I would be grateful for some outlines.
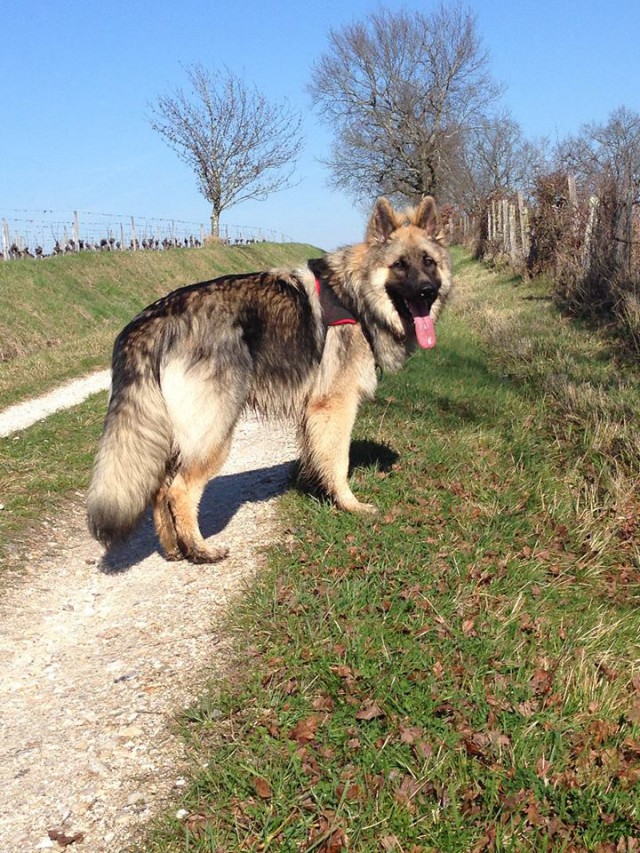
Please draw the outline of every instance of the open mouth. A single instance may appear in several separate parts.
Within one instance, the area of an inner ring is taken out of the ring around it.
[[[396,291],[391,291],[390,295],[397,311],[407,324],[412,323],[418,345],[424,349],[430,349],[436,346],[436,340],[435,323],[429,314],[436,297],[431,294],[427,297],[410,299],[401,295]]]

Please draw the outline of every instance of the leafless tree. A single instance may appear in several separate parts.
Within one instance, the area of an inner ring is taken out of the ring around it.
[[[567,138],[559,147],[559,157],[564,167],[574,172],[591,191],[595,191],[598,183],[605,177],[613,181],[621,191],[632,194],[634,203],[640,203],[640,114],[621,106],[611,113],[606,123],[592,123],[582,126],[579,136]]]
[[[181,89],[158,97],[151,107],[150,125],[196,174],[200,192],[211,205],[211,234],[219,236],[220,214],[228,208],[248,199],[263,199],[274,192],[291,186],[294,168],[302,148],[300,115],[291,109],[287,103],[270,103],[265,96],[227,69],[209,72],[199,64],[185,69],[192,90],[187,94]]]
[[[362,200],[381,193],[407,198],[435,192],[446,198],[448,178],[467,129],[477,125],[501,91],[487,72],[487,57],[477,34],[474,16],[458,4],[443,4],[432,13],[378,11],[359,22],[329,32],[329,48],[314,65],[309,90],[323,117],[334,127],[335,135],[330,161],[334,184]]]
[[[476,209],[486,198],[495,193],[503,194],[521,191],[525,196],[530,195],[537,176],[546,171],[548,162],[547,140],[530,141],[525,138],[520,126],[507,111],[503,111],[493,116],[480,119],[475,125],[466,131],[464,140],[450,166],[448,182],[455,200],[469,211]]]

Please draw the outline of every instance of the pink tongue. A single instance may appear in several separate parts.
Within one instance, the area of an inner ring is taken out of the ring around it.
[[[433,319],[427,314],[420,314],[419,306],[411,305],[410,307],[413,316],[417,341],[421,348],[428,349],[435,347],[436,341],[435,325]]]

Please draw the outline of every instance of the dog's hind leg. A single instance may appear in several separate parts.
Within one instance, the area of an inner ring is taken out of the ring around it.
[[[155,528],[159,538],[161,546],[167,560],[172,561],[182,560],[185,556],[179,545],[175,524],[169,507],[168,494],[172,480],[168,479],[161,487],[154,498],[153,513]]]
[[[162,545],[168,559],[179,559],[183,557],[195,563],[213,563],[224,559],[228,554],[228,548],[220,546],[214,547],[206,544],[200,531],[198,521],[198,509],[205,486],[221,469],[229,453],[232,437],[231,432],[224,440],[211,448],[205,463],[182,467],[168,486],[164,495],[159,494],[154,512],[156,527]]]
[[[222,376],[210,374],[210,363],[204,361],[192,367],[176,359],[165,367],[162,378],[163,393],[171,419],[176,465],[174,475],[158,493],[155,503],[154,516],[157,531],[168,559],[177,559],[181,556],[196,563],[216,562],[227,556],[227,548],[207,546],[198,526],[198,508],[205,486],[221,469],[229,453],[235,425],[244,407],[246,396],[245,390],[234,375]]]
[[[301,451],[301,467],[303,473],[318,481],[321,486],[340,508],[349,512],[374,513],[378,510],[374,505],[361,503],[352,492],[348,482],[349,454],[351,434],[356,416],[360,398],[357,390],[350,393],[337,394],[322,398],[312,398],[308,403],[300,429]]]

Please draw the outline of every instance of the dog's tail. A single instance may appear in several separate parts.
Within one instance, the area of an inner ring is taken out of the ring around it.
[[[150,375],[138,376],[129,382],[116,383],[110,400],[103,433],[94,464],[93,475],[87,498],[88,525],[93,536],[107,548],[123,539],[134,529],[165,476],[172,445],[172,431],[166,406],[158,383]]]

